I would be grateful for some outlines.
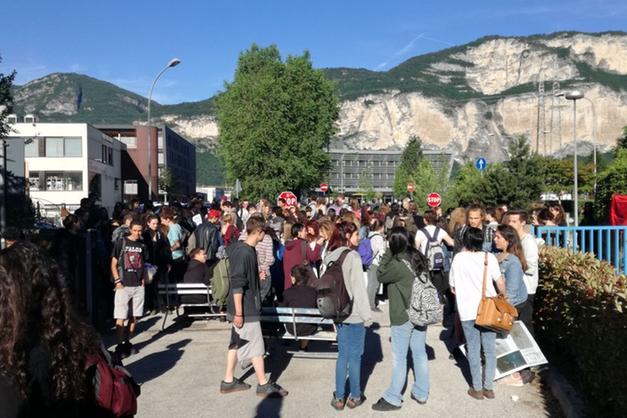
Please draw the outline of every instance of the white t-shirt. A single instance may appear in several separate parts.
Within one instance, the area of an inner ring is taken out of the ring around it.
[[[478,252],[462,251],[456,255],[453,260],[449,274],[449,282],[450,286],[455,288],[457,306],[461,321],[475,320],[478,308],[482,295],[482,287],[484,266],[485,252]],[[496,296],[496,292],[493,282],[501,276],[498,260],[492,253],[488,253],[488,265],[486,285],[486,296],[490,297]]]
[[[424,256],[426,253],[428,239],[422,230],[417,230],[415,238],[415,246]],[[435,235],[436,227],[435,225],[427,225],[425,228],[432,238],[434,238],[437,244],[441,244],[444,238],[450,238],[447,232],[440,227],[437,234],[437,238]]]
[[[530,234],[525,234],[521,240],[521,244],[528,267],[524,273],[523,279],[527,288],[528,294],[535,295],[538,286],[539,276],[538,267],[539,259],[538,244],[535,237]]]

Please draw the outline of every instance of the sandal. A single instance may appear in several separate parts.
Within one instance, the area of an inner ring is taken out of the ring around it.
[[[335,392],[333,392],[333,398],[331,402],[331,406],[336,410],[341,412],[344,408],[346,404],[346,402],[344,398],[336,398],[335,393]]]
[[[363,394],[361,395],[360,395],[359,399],[355,399],[351,397],[350,396],[346,402],[346,406],[350,409],[353,409],[360,406],[365,402],[366,398]]]

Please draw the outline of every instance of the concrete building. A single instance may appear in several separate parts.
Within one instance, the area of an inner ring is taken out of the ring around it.
[[[328,182],[333,190],[350,194],[360,192],[364,181],[359,181],[364,174],[370,176],[370,181],[375,191],[387,196],[392,194],[395,172],[400,162],[402,150],[363,150],[331,149],[329,153],[331,160],[331,167],[328,177]],[[452,162],[452,154],[439,151],[423,150],[424,157],[432,163],[434,170],[438,171],[443,168],[450,171]]]
[[[92,193],[98,195],[100,204],[111,212],[116,202],[122,200],[122,175],[121,152],[124,147],[122,143],[106,135],[91,125],[84,123],[38,123],[34,119],[26,123],[11,123],[12,131],[6,141],[10,142],[21,141],[24,147],[24,171],[27,182],[27,191],[35,204],[39,203],[40,207],[54,213],[64,205],[71,211],[78,208],[81,199],[87,197]]]
[[[190,196],[195,192],[196,184],[196,146],[170,128],[165,125],[155,126],[123,125],[97,125],[98,129],[110,136],[117,139],[126,145],[126,151],[123,155],[122,163],[125,181],[124,186],[124,194],[126,198],[138,198],[144,200],[148,198],[148,137],[150,128],[151,148],[151,184],[154,199],[158,193],[160,198],[164,198],[164,191],[159,188],[159,178],[165,169],[169,170],[176,182],[175,195]]]

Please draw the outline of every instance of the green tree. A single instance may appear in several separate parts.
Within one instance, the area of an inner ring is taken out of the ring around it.
[[[368,201],[372,201],[376,197],[376,193],[374,187],[372,179],[372,174],[369,169],[365,169],[361,171],[358,181],[358,187],[360,192],[364,197]]]
[[[415,136],[409,137],[409,139],[401,156],[399,165],[396,169],[393,187],[393,192],[395,196],[407,196],[407,186],[408,182],[415,182],[417,171],[421,162],[424,159],[422,149],[422,143],[421,139]]]
[[[623,148],[623,149],[627,149],[627,127],[626,125],[623,129],[622,135],[617,139],[617,143],[616,150]]]
[[[330,139],[335,132],[335,123],[339,114],[339,105],[334,84],[325,78],[322,71],[313,69],[309,53],[305,52],[302,56],[290,56],[283,62],[276,46],[262,48],[253,44],[251,48],[240,55],[233,82],[225,84],[225,92],[216,99],[219,131],[219,141],[218,154],[224,162],[228,182],[233,183],[237,177],[241,180],[244,191],[251,199],[263,196],[274,197],[286,189],[299,193],[320,183],[322,174],[328,170],[329,158],[326,149]]]
[[[11,90],[16,73],[15,71],[14,71],[7,75],[0,73],[0,138],[3,138],[7,136],[9,132],[9,128],[5,118],[12,112],[13,103],[13,99]],[[2,58],[0,56],[0,62],[2,62]]]
[[[177,193],[179,184],[177,180],[169,169],[165,168],[161,172],[158,179],[159,189],[169,194]]]

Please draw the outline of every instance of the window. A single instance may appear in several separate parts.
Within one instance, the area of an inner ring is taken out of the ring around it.
[[[67,172],[57,171],[40,171],[32,172],[29,173],[29,186],[31,191],[82,191],[82,172],[78,171]]]
[[[25,157],[38,157],[40,156],[39,151],[39,138],[30,138],[32,139],[27,139],[25,142]],[[30,141],[31,142],[26,143],[26,141]]]
[[[45,157],[64,157],[64,138],[45,138]]]
[[[137,137],[120,137],[121,142],[125,144],[127,147],[127,149],[136,149],[137,147]]]
[[[108,164],[112,166],[114,165],[113,156],[113,148],[111,147],[107,147],[108,157]]]
[[[82,157],[82,142],[81,138],[64,138],[64,157]]]

